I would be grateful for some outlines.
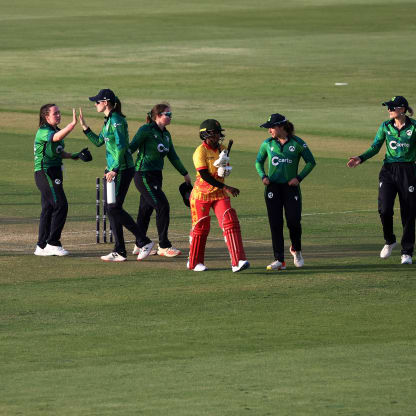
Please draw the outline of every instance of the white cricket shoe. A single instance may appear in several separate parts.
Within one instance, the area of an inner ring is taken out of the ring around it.
[[[37,245],[35,250],[34,255],[39,256],[46,256],[46,255],[44,251],[45,250],[41,248],[41,247]]]
[[[293,250],[292,245],[290,248],[290,252],[292,255],[294,259],[294,265],[299,268],[304,266],[304,261],[301,251],[297,251]]]
[[[232,266],[232,272],[239,272],[243,270],[248,269],[250,267],[250,263],[246,260],[239,260],[239,262],[237,266]]]
[[[391,256],[392,252],[392,251],[397,244],[397,242],[395,242],[389,245],[387,243],[382,249],[380,253],[380,258],[386,259],[387,258]]]
[[[139,253],[137,257],[137,260],[140,261],[144,259],[149,256],[155,243],[152,241],[139,249]]]
[[[103,256],[101,256],[101,260],[108,262],[122,262],[127,260],[127,258],[123,256],[116,252],[112,252],[107,255]]]
[[[158,247],[157,254],[160,256],[171,257],[175,257],[181,254],[181,252],[180,250],[173,247],[165,248]]]
[[[412,264],[412,257],[410,255],[404,254],[401,257],[401,264]]]
[[[200,263],[198,263],[192,270],[196,272],[206,271],[207,269],[207,268],[204,264]],[[189,260],[187,263],[187,267],[189,270]]]
[[[70,253],[61,246],[55,246],[47,244],[44,249],[43,252],[45,253],[42,255],[47,256],[65,256],[69,254]]]
[[[133,250],[132,253],[134,255],[138,255],[140,252],[140,248],[136,245],[135,245]],[[150,255],[155,255],[157,254],[157,250],[156,249],[152,249],[149,254]]]
[[[286,268],[286,264],[283,260],[283,262],[281,262],[278,260],[277,260],[273,262],[266,267],[267,270],[285,270]]]

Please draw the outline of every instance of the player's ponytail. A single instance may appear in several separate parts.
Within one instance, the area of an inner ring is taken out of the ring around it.
[[[121,102],[117,96],[116,96],[114,101],[109,101],[112,107],[113,112],[115,112],[119,114],[120,115],[125,118],[126,117],[122,112],[122,107]]]
[[[413,107],[408,106],[407,109],[406,109],[410,116],[413,116],[414,112],[412,108]]]
[[[39,119],[39,127],[48,124],[46,118],[49,114],[50,108],[56,106],[56,104],[52,104],[50,103],[44,105],[40,108]]]
[[[285,124],[283,126],[285,130],[288,134],[290,136],[294,135],[295,129],[293,123],[292,123],[288,120],[286,120]]]

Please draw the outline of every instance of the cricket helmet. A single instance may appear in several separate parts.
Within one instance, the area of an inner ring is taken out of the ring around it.
[[[222,133],[224,130],[216,119],[208,119],[204,121],[203,121],[200,126],[200,137],[203,141],[204,140],[210,137],[214,134],[219,133],[221,138],[223,138],[226,136]]]

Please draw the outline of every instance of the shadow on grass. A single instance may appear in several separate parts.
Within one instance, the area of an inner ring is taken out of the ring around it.
[[[383,244],[345,244],[317,245],[310,245],[304,244],[302,252],[304,257],[312,259],[323,258],[327,259],[336,258],[343,258],[350,257],[356,259],[363,257],[379,258],[379,254]],[[269,259],[273,256],[272,247],[250,245],[247,251],[251,256],[255,256],[257,258],[265,258]],[[286,246],[285,256],[291,260],[292,258],[287,247]],[[399,247],[392,253],[397,254],[401,253]]]
[[[296,268],[290,264],[286,270],[276,271],[271,271],[263,270],[266,268],[253,267],[249,269],[249,272],[262,275],[283,274],[287,274],[303,276],[306,274],[311,274],[315,275],[320,273],[326,274],[358,273],[362,274],[366,272],[370,274],[377,272],[381,272],[385,273],[389,271],[394,272],[398,270],[402,272],[409,271],[412,266],[407,267],[400,264],[361,264],[352,264],[338,265],[334,264],[324,265],[308,265],[301,268]]]

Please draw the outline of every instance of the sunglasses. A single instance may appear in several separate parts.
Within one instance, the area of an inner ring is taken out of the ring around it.
[[[388,107],[388,111],[393,112],[393,111],[397,111],[397,109],[402,108],[404,107],[399,107],[401,106],[397,107]]]
[[[101,101],[96,101],[95,104],[97,105],[102,102],[106,102],[108,100],[99,100]]]
[[[172,112],[163,112],[159,114],[164,115],[170,118],[172,118]]]

